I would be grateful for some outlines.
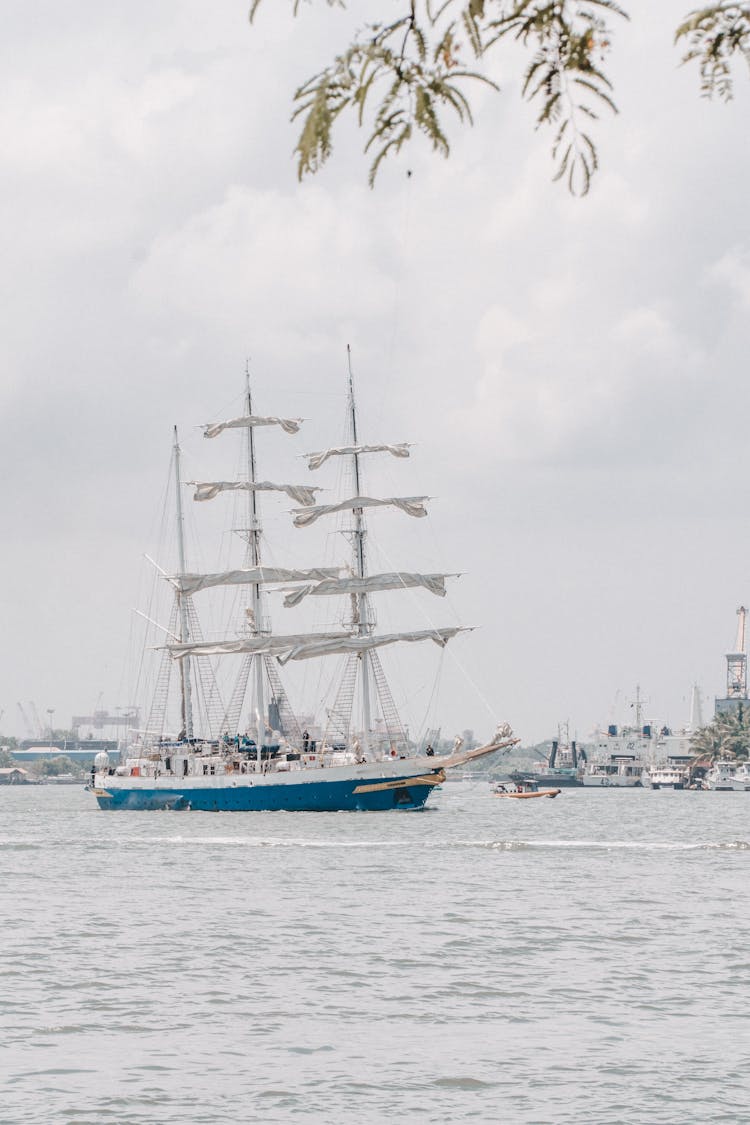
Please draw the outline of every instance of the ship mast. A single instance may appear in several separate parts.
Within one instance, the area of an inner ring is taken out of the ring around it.
[[[186,565],[184,535],[184,521],[181,488],[181,452],[178,440],[177,426],[174,426],[174,454],[176,501],[178,558],[180,575],[186,575]],[[191,689],[191,665],[189,656],[180,662],[181,706],[182,728],[187,739],[193,738],[192,690]],[[177,596],[179,609],[180,641],[185,644],[189,639],[189,628],[187,596],[178,590]]]
[[[256,655],[253,660],[255,671],[255,694],[257,727],[256,732],[256,744],[257,760],[260,764],[262,757],[262,747],[265,740],[265,710],[263,672],[264,668],[262,656]],[[249,520],[248,540],[250,552],[250,562],[253,567],[259,567],[261,563],[261,552],[260,545],[261,529],[259,520],[257,494],[255,490],[250,490],[248,494]],[[256,636],[261,635],[261,589],[259,583],[252,583],[252,594],[253,628]],[[248,481],[253,485],[256,481],[256,471],[254,427],[249,425],[248,433],[247,458]],[[248,417],[252,415],[252,404],[249,371],[246,365],[246,404]]]
[[[365,648],[359,655],[361,666],[363,737],[362,754],[368,758],[370,727],[371,727],[369,654]],[[354,449],[353,460],[355,495],[361,496],[359,455],[357,451],[358,441],[356,411],[350,348],[347,344],[347,354],[349,381],[349,406]],[[354,534],[356,577],[363,580],[366,575],[365,542],[366,532],[362,507],[354,509],[355,528]],[[359,636],[367,636],[370,630],[368,603],[367,595],[361,591],[357,596],[357,632]]]

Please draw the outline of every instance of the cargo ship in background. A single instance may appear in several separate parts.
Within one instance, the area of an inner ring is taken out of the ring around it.
[[[534,764],[531,770],[511,772],[508,776],[516,783],[531,779],[540,786],[567,787],[581,786],[583,771],[588,760],[585,748],[569,738],[569,725],[567,722],[558,726],[558,737],[552,740],[550,754]]]

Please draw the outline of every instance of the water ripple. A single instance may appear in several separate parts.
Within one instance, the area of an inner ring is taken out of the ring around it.
[[[73,787],[3,794],[0,857],[4,919],[0,1001],[6,1077],[0,1119],[16,1125],[186,1125],[349,1120],[365,1125],[394,1121],[583,1125],[700,1125],[747,1120],[750,1067],[743,1034],[750,974],[747,800],[720,802],[694,794],[659,802],[657,793],[576,795],[557,802],[497,803],[479,786],[446,786],[431,817],[333,815],[303,816],[101,814]]]

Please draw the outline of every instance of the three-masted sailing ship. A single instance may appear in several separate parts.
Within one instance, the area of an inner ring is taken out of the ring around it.
[[[389,506],[415,518],[426,514],[425,497],[370,497],[362,494],[362,460],[372,454],[409,457],[408,444],[361,444],[350,364],[348,390],[349,444],[306,455],[311,471],[333,458],[348,458],[355,494],[330,505],[316,503],[317,487],[259,480],[256,459],[256,430],[270,426],[291,435],[299,431],[301,420],[255,415],[248,381],[243,415],[203,427],[206,439],[237,430],[246,436],[246,468],[239,480],[193,482],[195,501],[210,500],[228,491],[247,494],[246,552],[243,567],[209,574],[188,571],[184,544],[180,450],[176,432],[174,442],[178,574],[164,576],[174,590],[174,606],[151,718],[121,764],[111,764],[106,754],[97,756],[90,786],[102,809],[186,809],[210,811],[319,811],[419,809],[445,778],[447,770],[515,744],[510,726],[500,723],[489,744],[463,752],[457,742],[449,755],[415,752],[403,729],[378,654],[384,646],[430,640],[443,648],[461,629],[460,625],[378,635],[370,598],[378,592],[420,588],[443,596],[448,575],[405,572],[369,573],[365,511]],[[264,565],[259,496],[261,492],[283,493],[294,501],[294,526],[304,529],[324,517],[343,513],[350,521],[351,562],[348,567],[286,568]],[[332,656],[344,656],[340,685],[316,740],[302,730],[281,679],[285,663]],[[350,608],[342,627],[321,632],[281,633],[272,630],[265,606],[269,585],[282,590],[288,608],[310,597],[345,596]],[[232,585],[246,592],[245,612],[236,636],[203,641],[193,600],[203,590]],[[227,706],[219,705],[219,689],[211,674],[212,659],[239,660],[239,670]],[[167,686],[173,666],[178,668],[181,728],[177,734],[165,734]],[[196,694],[204,701],[208,727],[198,730],[193,717]]]

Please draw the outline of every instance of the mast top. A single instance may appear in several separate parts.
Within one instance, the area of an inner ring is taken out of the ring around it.
[[[358,442],[358,437],[355,400],[354,396],[353,379],[353,372],[351,358],[351,347],[347,343],[347,357],[349,389],[349,400],[350,420],[352,431],[353,442],[355,447],[354,457],[355,479],[358,495],[360,490],[359,475],[359,461],[356,449]]]

